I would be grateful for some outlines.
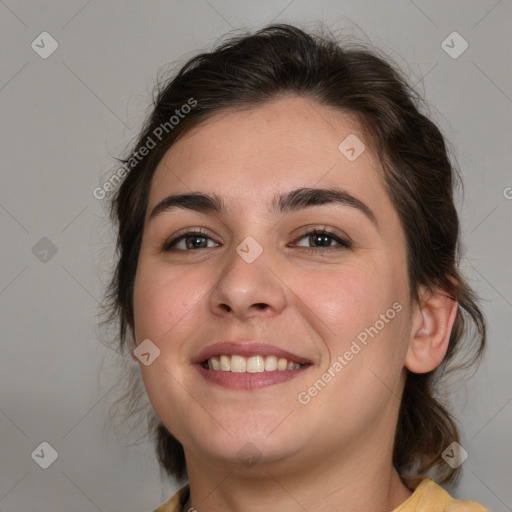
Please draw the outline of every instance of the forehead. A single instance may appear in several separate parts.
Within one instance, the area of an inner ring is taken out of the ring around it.
[[[156,170],[150,193],[149,209],[171,193],[185,193],[193,191],[214,192],[224,197],[228,208],[268,208],[268,203],[276,192],[299,187],[335,187],[346,190],[378,208],[391,207],[382,182],[380,165],[363,139],[358,123],[349,115],[301,97],[286,97],[250,109],[221,112],[188,132],[169,149]]]

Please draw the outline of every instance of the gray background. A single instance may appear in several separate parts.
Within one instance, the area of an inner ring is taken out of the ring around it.
[[[84,0],[44,2],[0,0],[0,84],[2,183],[0,191],[0,224],[3,237],[0,272],[1,347],[0,368],[0,507],[1,511],[149,511],[169,497],[177,485],[162,478],[151,445],[108,428],[105,421],[118,376],[107,349],[99,343],[95,323],[112,251],[112,234],[106,219],[105,203],[94,198],[92,192],[110,173],[114,164],[111,155],[119,155],[141,126],[159,67],[171,61],[182,62],[200,50],[208,50],[219,37],[235,28],[255,29],[273,21],[297,23],[305,27],[318,20],[376,45],[401,64],[433,106],[433,115],[454,147],[465,182],[465,199],[459,201],[465,248],[464,271],[482,297],[489,322],[489,346],[483,364],[469,382],[455,381],[456,407],[464,433],[463,445],[469,454],[459,488],[450,490],[457,496],[477,500],[496,512],[512,510],[510,433],[512,424],[511,345],[512,293],[510,255],[512,248],[512,188],[511,161],[512,81],[510,64],[512,8],[510,0],[451,1],[399,0],[386,2],[289,0],[239,2],[232,0],[135,2]],[[451,32],[458,31],[470,46],[459,58],[451,58],[440,45]],[[58,459],[47,469],[40,468],[30,455],[45,440],[58,452]],[[58,42],[58,49],[44,60],[30,46],[44,30]],[[45,236],[58,248],[56,254],[44,252]]]

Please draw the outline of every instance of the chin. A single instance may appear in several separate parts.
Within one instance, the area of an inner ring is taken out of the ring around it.
[[[195,454],[202,453],[221,464],[234,465],[238,467],[250,469],[267,467],[289,459],[293,455],[302,452],[307,443],[305,439],[296,439],[297,432],[293,433],[284,428],[278,433],[275,429],[276,423],[272,423],[272,427],[255,433],[254,427],[245,429],[241,426],[235,430],[231,429],[228,433],[218,425],[215,429],[209,429],[207,436],[200,432],[190,442]]]

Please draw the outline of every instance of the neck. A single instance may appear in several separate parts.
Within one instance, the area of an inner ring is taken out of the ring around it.
[[[183,510],[188,511],[191,507],[198,512],[258,512],[262,510],[286,512],[292,512],[300,509],[315,512],[390,512],[399,506],[411,495],[411,491],[405,486],[391,463],[391,451],[377,444],[366,446],[363,454],[354,449],[332,450],[330,455],[325,454],[312,460],[300,456],[277,463],[267,464],[260,461],[250,469],[233,465],[228,465],[187,454],[187,463],[191,495]]]

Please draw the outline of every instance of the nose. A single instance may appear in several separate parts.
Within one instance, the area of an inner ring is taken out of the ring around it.
[[[225,264],[221,269],[219,277],[216,281],[210,295],[210,307],[213,313],[218,316],[230,315],[240,320],[258,316],[269,317],[279,314],[286,306],[287,299],[286,292],[286,287],[275,264],[270,268],[271,261],[264,249],[257,259],[249,263],[234,250]]]

